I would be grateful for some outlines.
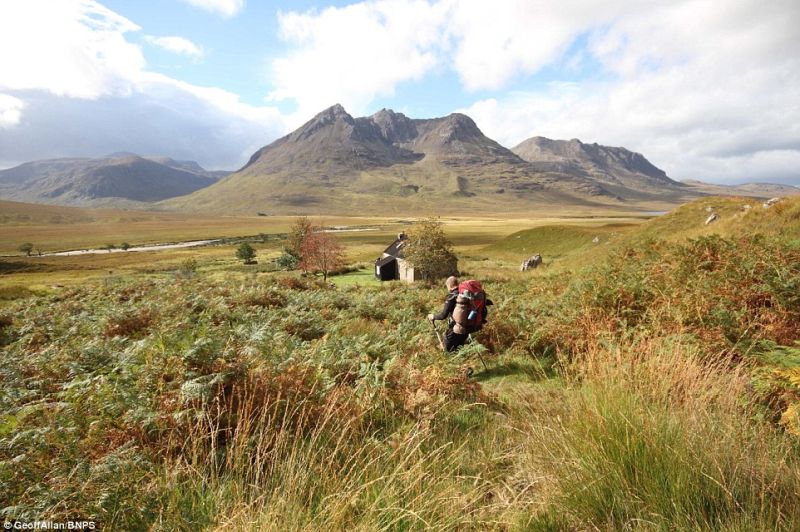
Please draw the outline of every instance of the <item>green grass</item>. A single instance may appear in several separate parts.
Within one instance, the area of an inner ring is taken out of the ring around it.
[[[534,228],[514,233],[481,249],[483,253],[505,257],[519,257],[520,261],[537,253],[541,254],[547,261],[557,260],[567,256],[579,254],[588,250],[606,250],[611,242],[619,240],[620,236],[632,230],[637,225],[629,224],[607,224],[590,227],[586,227],[570,225],[552,225]]]
[[[381,281],[377,280],[370,266],[356,271],[330,277],[330,281],[339,287],[344,287],[353,285],[366,286],[380,285]]]

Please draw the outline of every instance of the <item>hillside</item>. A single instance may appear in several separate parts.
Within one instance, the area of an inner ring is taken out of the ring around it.
[[[534,254],[542,255],[544,265],[548,266],[557,261],[568,258],[569,266],[574,266],[575,255],[588,253],[596,256],[607,250],[609,242],[617,242],[623,235],[634,233],[639,224],[629,223],[615,223],[591,227],[572,225],[549,225],[516,232],[483,248],[481,252],[519,262]]]
[[[213,183],[227,173],[208,172],[193,161],[176,161],[167,157],[144,158],[134,154],[122,153],[103,158],[66,158],[29,162],[10,169],[0,170],[0,198],[12,200],[60,205],[83,206],[138,207],[143,204],[188,194]]]
[[[653,240],[674,243],[716,235],[726,238],[736,238],[756,234],[766,234],[800,245],[800,197],[786,198],[765,209],[761,201],[744,197],[716,197],[701,198],[683,205],[666,214],[641,223],[617,223],[593,226],[559,224],[536,227],[515,232],[481,249],[482,254],[499,257],[515,266],[535,253],[542,254],[545,269],[559,271],[572,270],[605,261],[614,252],[627,247],[634,249],[650,246]],[[717,218],[710,223],[705,223],[713,213]]]
[[[689,198],[681,187],[665,177],[657,181],[662,187],[630,188],[622,180],[602,182],[592,175],[569,168],[539,168],[483,134],[471,118],[457,113],[434,119],[412,119],[400,113],[385,109],[368,117],[353,118],[340,104],[323,111],[295,131],[258,150],[243,168],[214,185],[185,197],[163,202],[164,207],[190,211],[295,213],[312,212],[349,213],[354,211],[371,213],[452,212],[480,209],[498,212],[524,212],[543,207],[551,209],[564,205],[618,208],[627,200],[672,204]]]

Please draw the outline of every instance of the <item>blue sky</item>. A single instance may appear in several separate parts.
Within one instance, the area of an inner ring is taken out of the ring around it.
[[[791,0],[755,1],[681,0],[659,3],[641,0],[493,0],[382,0],[355,2],[263,2],[252,0],[3,0],[0,4],[0,168],[35,159],[66,156],[96,156],[118,150],[193,159],[210,168],[237,168],[258,148],[287,133],[329,105],[340,102],[356,117],[388,107],[419,119],[463,111],[473,117],[484,132],[510,148],[533,134],[623,146],[642,153],[674,178],[728,183],[762,181],[800,184],[800,42],[795,25],[800,18],[800,4]]]

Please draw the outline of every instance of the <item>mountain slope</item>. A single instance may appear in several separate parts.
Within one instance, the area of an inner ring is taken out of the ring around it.
[[[135,206],[139,203],[153,202],[173,197],[185,195],[210,185],[219,178],[212,172],[208,172],[192,161],[175,161],[169,158],[145,158],[132,154],[114,154],[106,158],[68,158],[29,162],[0,172],[0,197],[13,200],[76,206],[96,206],[100,205]]]
[[[614,206],[630,192],[623,186],[610,187],[591,176],[554,168],[539,169],[483,134],[471,118],[457,113],[434,119],[411,119],[400,113],[385,109],[368,117],[353,118],[339,104],[325,110],[293,132],[258,150],[243,168],[209,187],[187,196],[166,201],[160,206],[190,211],[295,213],[306,212],[351,213],[355,212],[384,213],[501,210],[526,211],[540,205]],[[660,190],[649,199],[664,200]],[[641,191],[632,191],[637,200],[642,196]]]
[[[684,185],[669,178],[664,171],[656,167],[640,154],[620,147],[612,147],[595,144],[586,144],[577,139],[567,140],[553,140],[538,136],[524,141],[512,149],[513,152],[532,164],[537,170],[563,172],[587,177],[614,188],[620,187],[643,192],[655,192],[667,189],[679,189]]]

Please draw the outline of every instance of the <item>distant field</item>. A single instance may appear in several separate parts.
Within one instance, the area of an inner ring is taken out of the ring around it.
[[[208,216],[158,212],[82,209],[0,201],[0,226],[4,229],[0,235],[0,254],[16,254],[20,244],[30,242],[44,252],[49,252],[99,247],[110,243],[116,245],[127,242],[133,245],[244,236],[248,235],[285,233],[296,216]],[[552,212],[522,216],[517,215],[458,217],[448,216],[442,217],[461,245],[487,245],[495,236],[535,226],[556,223],[605,223],[616,220],[643,219],[648,216],[637,212],[612,214],[573,209],[558,216]],[[402,216],[381,217],[337,216],[310,217],[314,222],[332,226],[378,226],[383,230],[342,237],[352,241],[369,240],[379,234],[382,241],[385,236],[400,231],[411,218]]]
[[[30,242],[44,252],[48,252],[99,247],[109,243],[117,245],[127,242],[133,245],[220,238],[235,236],[254,235],[261,233],[286,233],[293,220],[293,216],[206,216],[156,212],[80,209],[0,201],[0,227],[4,228],[0,237],[0,254],[16,254],[20,243]],[[337,217],[311,218],[316,221],[331,225],[371,225],[387,222],[385,219],[362,217],[341,218]]]
[[[293,216],[212,217],[170,213],[83,209],[36,205],[0,201],[0,255],[8,255],[0,260],[0,287],[11,289],[22,287],[42,290],[55,285],[73,285],[92,279],[115,277],[128,274],[159,275],[175,271],[183,260],[190,257],[196,259],[203,270],[218,276],[264,271],[270,261],[280,253],[283,244],[281,239],[295,220]],[[482,268],[514,269],[536,242],[527,238],[522,246],[502,240],[515,233],[553,225],[574,229],[580,234],[594,234],[622,224],[637,224],[646,218],[641,215],[603,217],[589,211],[582,216],[500,217],[442,217],[448,235],[466,266],[474,257]],[[345,246],[349,264],[369,265],[398,234],[409,227],[413,219],[409,217],[311,217],[318,224],[371,230],[336,233]],[[110,243],[118,246],[123,242],[136,245],[207,239],[243,238],[249,237],[258,254],[259,265],[247,268],[234,258],[236,242],[195,248],[145,252],[109,253],[64,257],[25,257],[17,249],[23,242],[30,242],[44,253],[68,250],[98,248]],[[371,276],[371,269],[369,275],[359,272],[335,281],[351,284]],[[552,258],[551,250],[541,246],[536,249]],[[487,256],[496,259],[491,265],[480,261]]]

